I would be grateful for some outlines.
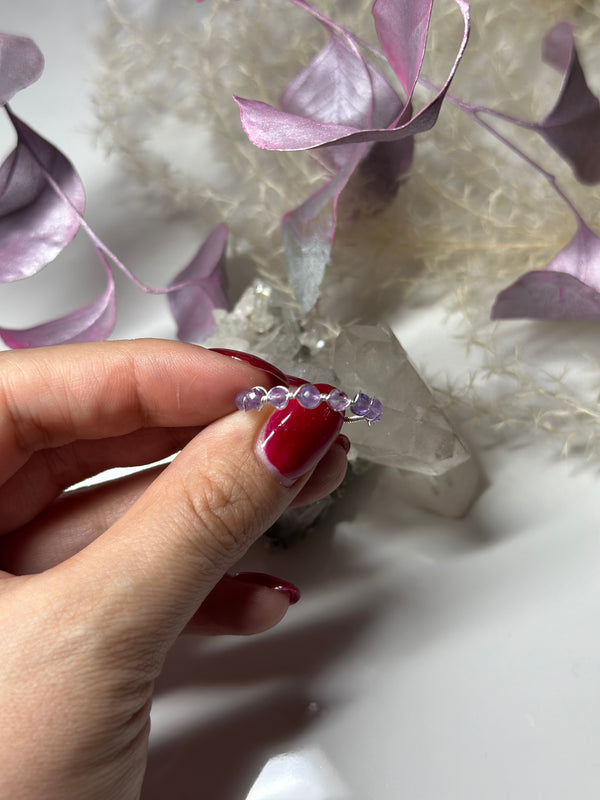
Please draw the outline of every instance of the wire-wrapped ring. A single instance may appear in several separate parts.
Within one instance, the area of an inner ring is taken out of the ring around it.
[[[344,422],[366,421],[370,425],[380,422],[383,415],[383,407],[381,401],[358,391],[352,399],[344,392],[335,388],[326,393],[322,392],[314,385],[306,383],[296,388],[290,388],[280,385],[273,387],[268,390],[260,385],[236,394],[235,405],[241,411],[258,410],[268,404],[279,410],[284,409],[291,400],[295,400],[306,409],[314,409],[323,401],[332,409],[344,415]],[[345,416],[347,409],[351,412],[349,416]]]

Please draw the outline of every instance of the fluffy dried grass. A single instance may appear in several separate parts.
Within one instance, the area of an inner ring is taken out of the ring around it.
[[[545,180],[455,107],[446,103],[436,128],[419,138],[414,167],[392,202],[382,206],[359,174],[343,197],[340,224],[316,316],[338,323],[351,318],[395,317],[399,309],[439,303],[460,319],[459,332],[470,371],[435,383],[440,398],[462,418],[489,432],[519,440],[536,431],[555,435],[564,451],[577,450],[597,458],[600,454],[598,391],[600,348],[597,325],[589,323],[490,323],[488,314],[496,292],[528,269],[542,269],[575,232],[575,220]],[[99,132],[108,149],[118,155],[144,194],[169,214],[185,213],[200,216],[207,227],[225,218],[231,230],[234,253],[250,255],[260,273],[281,287],[286,285],[279,225],[281,216],[303,200],[322,178],[308,154],[263,152],[251,146],[242,132],[232,93],[276,103],[281,90],[325,41],[319,24],[284,0],[212,0],[204,6],[176,5],[157,22],[148,10],[134,13],[111,0],[99,48],[103,64],[94,90]],[[479,0],[473,3],[473,37],[452,89],[455,95],[530,119],[540,119],[553,105],[561,77],[540,62],[540,40],[553,23],[566,18],[574,22],[579,50],[592,89],[600,94],[600,12],[592,0]],[[501,131],[556,175],[592,227],[600,230],[600,190],[576,183],[565,164],[534,134],[504,127]],[[423,73],[441,83],[454,57],[462,26],[454,2],[437,2]],[[371,41],[375,40],[368,2],[322,0],[316,5]],[[423,88],[417,99],[425,103],[428,94]],[[443,327],[430,335],[447,336]]]

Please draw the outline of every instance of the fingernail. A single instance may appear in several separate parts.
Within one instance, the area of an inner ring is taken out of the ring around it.
[[[350,439],[344,434],[341,434],[337,437],[336,441],[344,450],[348,455],[351,445]]]
[[[301,593],[298,587],[291,583],[269,574],[256,572],[241,572],[233,575],[232,577],[241,582],[264,586],[287,595],[290,605],[297,603],[301,597]]]
[[[342,414],[331,409],[326,402],[321,402],[315,409],[305,409],[297,400],[292,399],[284,409],[274,411],[267,421],[257,443],[257,451],[260,458],[283,485],[290,486],[299,478],[313,469],[325,454],[338,435],[343,422]],[[315,384],[322,393],[328,393],[333,387],[324,384]]]
[[[208,348],[211,350],[218,353],[249,364],[274,377],[275,381],[279,384],[288,385],[288,377],[276,367],[268,362],[252,354],[234,350],[221,348]]]

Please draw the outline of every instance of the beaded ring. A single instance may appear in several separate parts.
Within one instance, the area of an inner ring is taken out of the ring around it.
[[[278,410],[284,409],[290,400],[295,399],[304,409],[314,409],[322,402],[326,402],[331,409],[343,414],[345,422],[365,421],[370,425],[380,422],[383,415],[383,407],[381,401],[374,397],[359,392],[352,398],[339,389],[332,389],[327,393],[323,393],[314,385],[307,383],[293,389],[278,385],[268,390],[261,386],[257,386],[241,392],[236,395],[235,404],[238,409],[243,411],[258,410],[268,403]],[[351,411],[351,416],[345,416],[347,408]]]

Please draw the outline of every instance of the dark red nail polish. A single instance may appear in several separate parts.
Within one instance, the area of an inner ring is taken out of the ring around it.
[[[268,362],[252,354],[234,350],[221,348],[209,348],[214,352],[242,361],[272,376],[278,384],[288,386],[288,377],[276,367]]]
[[[301,596],[300,590],[293,584],[277,577],[266,573],[252,572],[241,572],[233,575],[232,577],[241,582],[264,586],[287,595],[290,605],[297,603]]]
[[[347,454],[349,452],[351,445],[350,439],[344,434],[339,434],[336,441],[344,450]]]
[[[296,480],[313,469],[325,454],[338,435],[343,422],[343,415],[331,409],[326,403],[322,402],[314,409],[304,409],[297,400],[290,400],[286,407],[271,414],[259,438],[257,445],[258,454],[280,482],[290,487]],[[322,393],[328,393],[333,387],[324,384],[315,384]]]

